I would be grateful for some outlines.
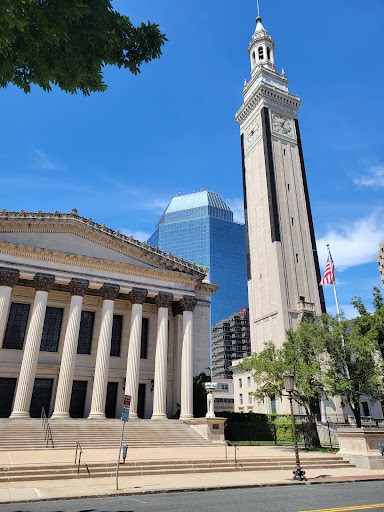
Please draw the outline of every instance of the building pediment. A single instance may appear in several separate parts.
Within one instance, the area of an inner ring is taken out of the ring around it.
[[[33,212],[8,212],[4,209],[0,214],[0,241],[26,247],[45,249],[85,257],[140,267],[154,269],[172,270],[185,273],[198,279],[204,279],[205,273],[196,265],[159,250],[125,235],[78,215],[75,209],[70,214],[57,212],[53,213]]]

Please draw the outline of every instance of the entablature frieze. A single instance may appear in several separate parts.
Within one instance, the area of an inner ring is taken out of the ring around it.
[[[241,127],[245,123],[255,110],[259,108],[264,104],[273,108],[274,107],[281,109],[293,118],[297,118],[297,111],[301,103],[299,97],[282,91],[274,87],[269,86],[263,82],[255,91],[250,98],[248,98],[237,112],[235,116],[235,119]]]

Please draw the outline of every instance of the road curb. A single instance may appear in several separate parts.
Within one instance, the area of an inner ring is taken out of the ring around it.
[[[339,483],[348,484],[346,483],[381,481],[384,481],[384,476],[378,476],[365,478],[364,477],[332,479],[328,480],[312,480],[300,482],[291,480],[286,482],[263,483],[257,484],[216,486],[202,487],[174,488],[130,491],[117,491],[110,493],[81,496],[72,496],[60,497],[42,498],[22,500],[17,500],[1,501],[0,505],[26,503],[42,502],[59,501],[81,499],[90,499],[125,496],[136,496],[160,494],[182,493],[187,492],[203,492],[233,489],[252,489],[270,487],[274,487],[298,485],[323,485]]]

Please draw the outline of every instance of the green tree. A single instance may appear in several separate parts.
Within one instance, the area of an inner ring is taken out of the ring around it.
[[[238,367],[239,370],[251,370],[256,384],[255,398],[260,399],[267,397],[282,395],[284,391],[283,374],[290,371],[295,377],[295,389],[293,397],[297,403],[303,406],[307,414],[310,428],[311,442],[312,446],[321,446],[316,429],[316,407],[323,390],[323,384],[321,370],[323,364],[324,352],[323,332],[325,319],[322,317],[311,323],[305,320],[300,323],[297,331],[287,330],[286,339],[281,348],[277,348],[273,342],[266,343],[264,349],[258,354],[254,354],[249,358],[244,359]]]
[[[53,83],[66,92],[75,93],[80,90],[85,96],[96,91],[105,91],[107,86],[103,81],[102,69],[106,65],[115,65],[126,68],[132,73],[139,73],[141,64],[159,57],[166,38],[154,23],[143,23],[138,27],[134,27],[128,17],[121,15],[112,8],[111,0],[0,0],[0,87],[5,87],[11,82],[28,93],[31,89],[31,84],[35,84],[50,92]]]
[[[210,376],[205,373],[206,372],[202,372],[193,377],[193,413],[195,418],[201,417],[205,417],[207,410],[207,395],[204,384],[210,381]],[[206,370],[211,371],[208,367]]]
[[[361,417],[360,402],[363,395],[375,400],[383,400],[382,364],[383,344],[383,304],[379,288],[374,288],[374,297],[375,313],[369,313],[359,297],[355,297],[352,302],[360,316],[351,321],[346,320],[342,315],[338,318],[329,316],[328,337],[326,343],[327,355],[324,382],[329,395],[342,397],[342,402],[347,404],[351,407],[357,426],[361,428]]]

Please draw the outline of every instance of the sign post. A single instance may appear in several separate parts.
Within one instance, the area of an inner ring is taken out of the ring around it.
[[[129,414],[131,399],[131,395],[124,395],[123,404],[122,415],[121,420],[122,418],[122,429],[120,443],[119,452],[116,470],[116,490],[118,490],[118,474],[121,454],[123,439],[125,424],[128,420],[129,418]]]

